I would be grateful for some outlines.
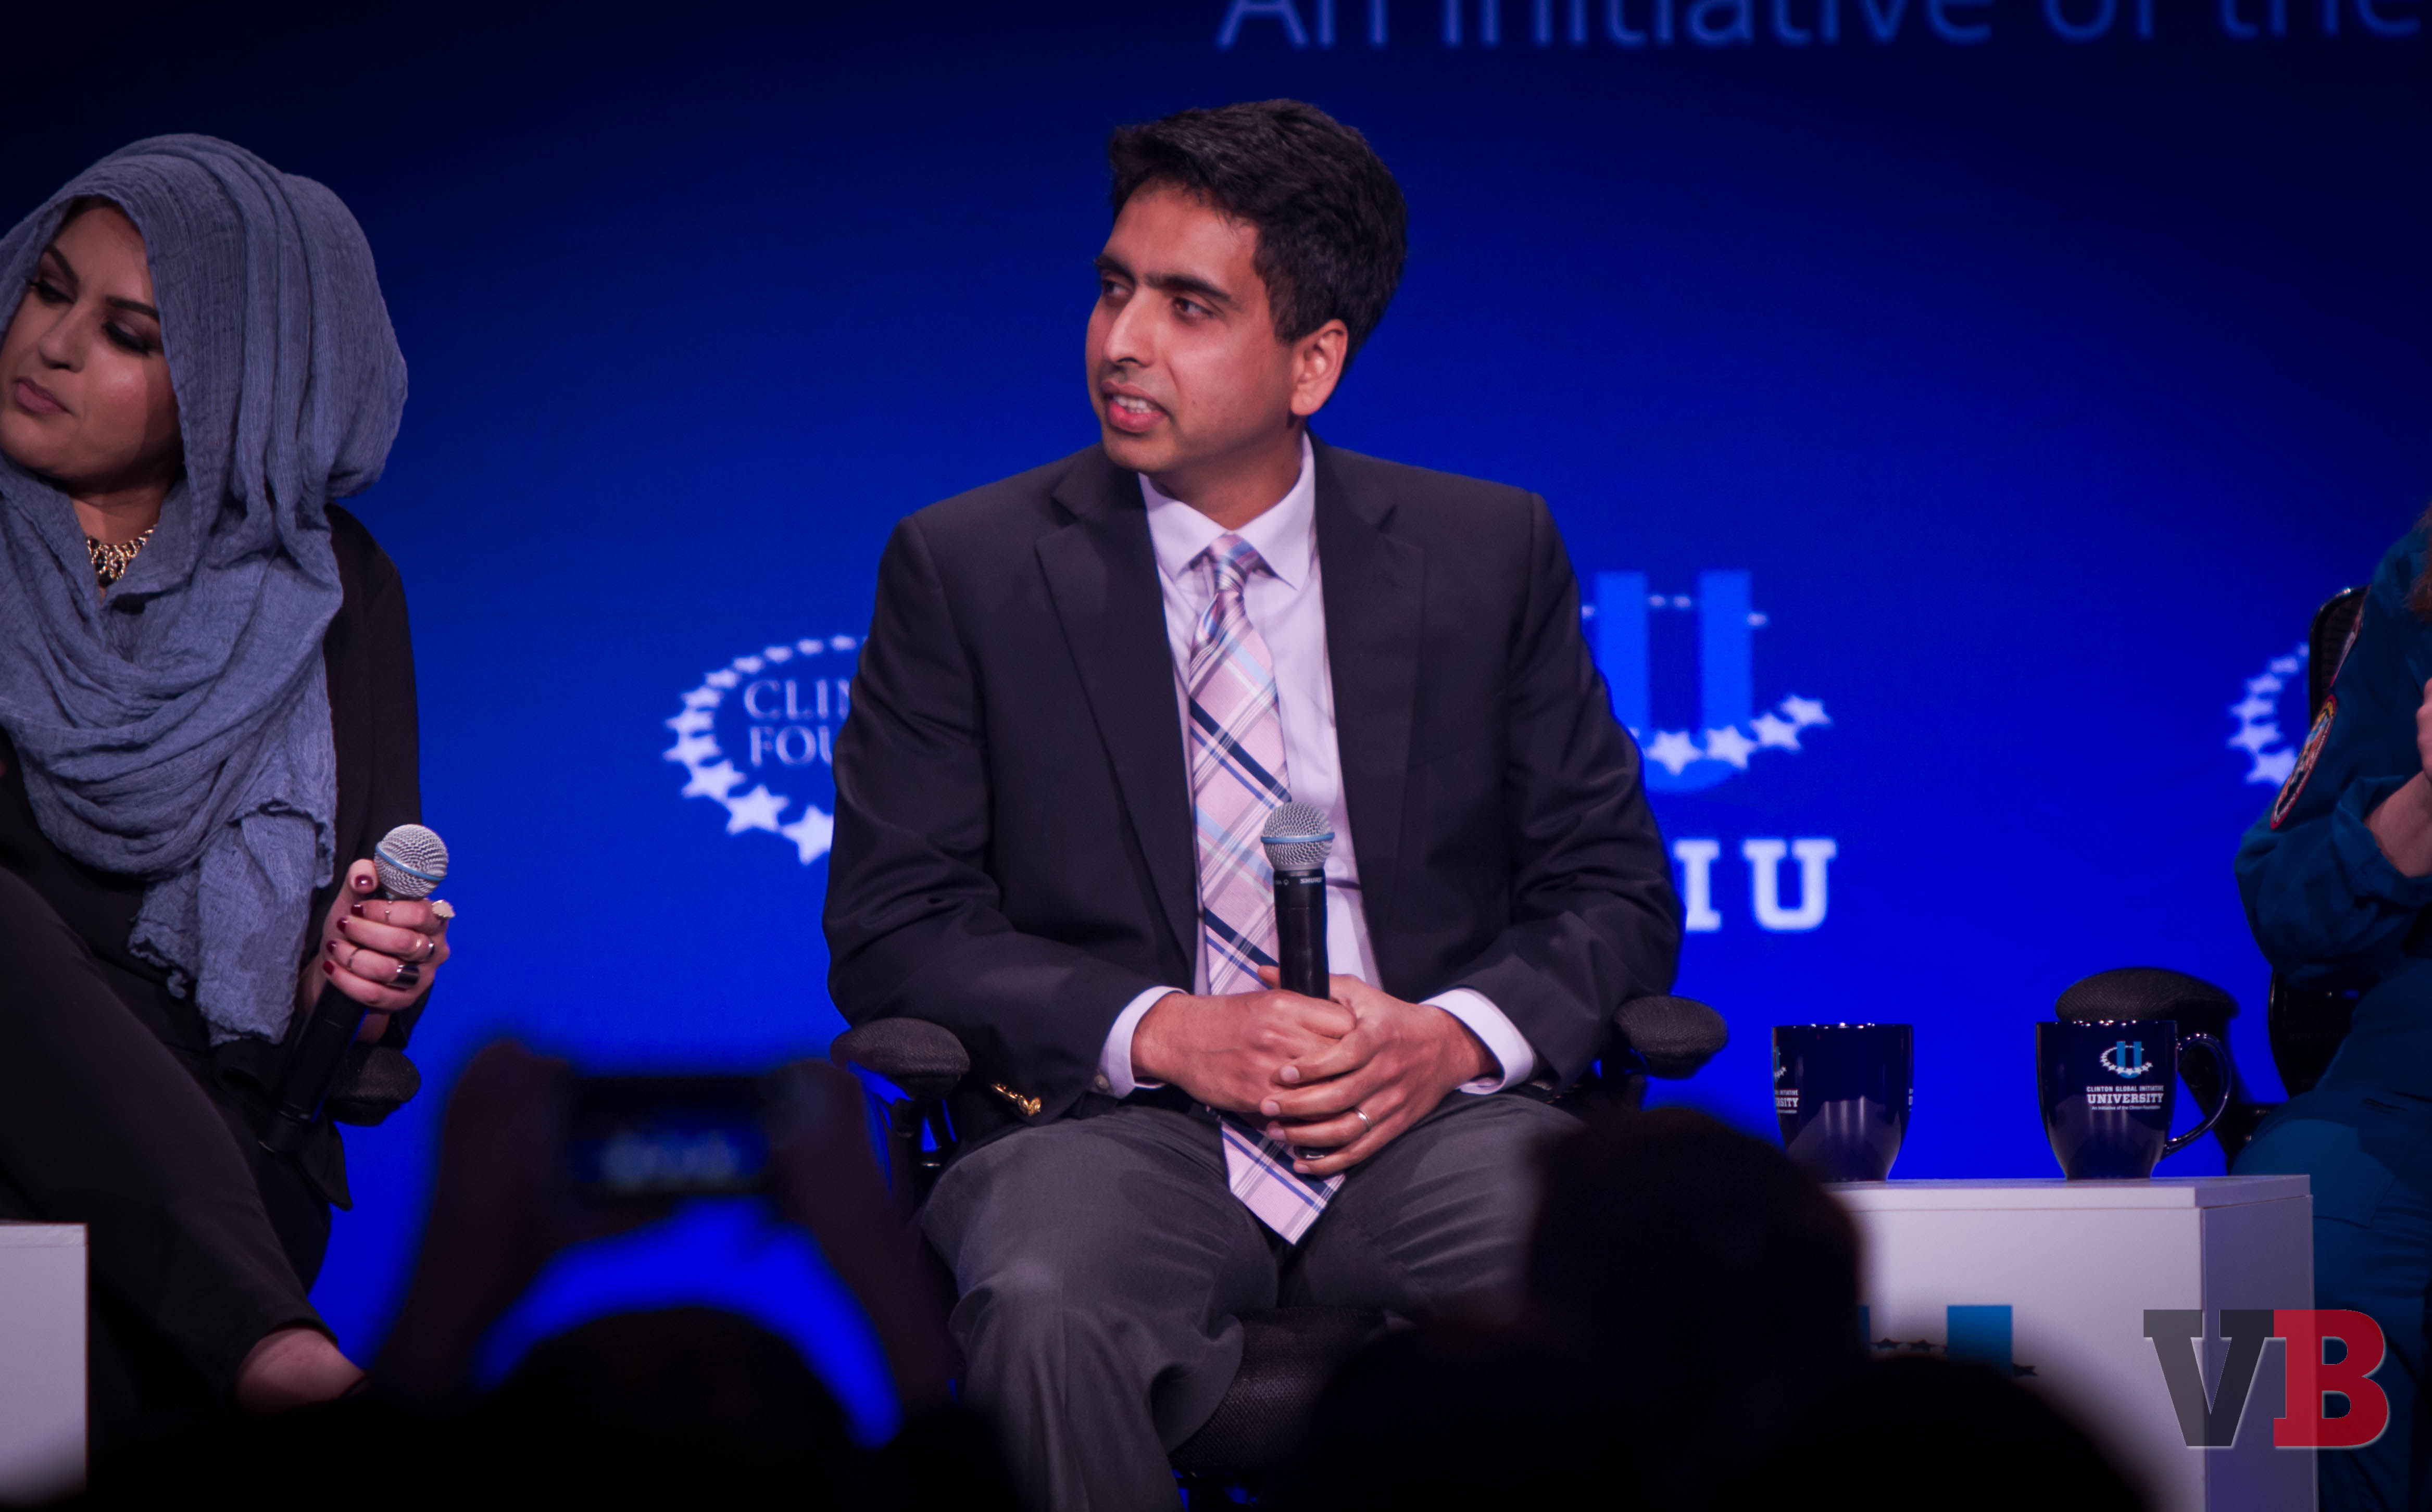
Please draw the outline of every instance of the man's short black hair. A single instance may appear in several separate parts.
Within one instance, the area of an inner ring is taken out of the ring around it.
[[[1267,287],[1277,339],[1293,342],[1339,317],[1348,328],[1350,352],[1356,352],[1380,320],[1397,286],[1407,248],[1407,209],[1397,183],[1360,133],[1302,101],[1274,100],[1180,112],[1151,124],[1118,127],[1108,143],[1112,205],[1117,214],[1137,191],[1151,184],[1172,184],[1198,195],[1217,210],[1258,229],[1254,267]]]

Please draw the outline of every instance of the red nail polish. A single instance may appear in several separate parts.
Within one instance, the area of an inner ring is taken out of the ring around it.
[[[335,967],[331,962],[325,960],[321,965],[325,974],[334,977]]]
[[[333,956],[337,941],[333,940],[325,941],[325,953]]]
[[[359,917],[363,916],[364,907],[361,902],[351,905],[350,912],[353,916]]]

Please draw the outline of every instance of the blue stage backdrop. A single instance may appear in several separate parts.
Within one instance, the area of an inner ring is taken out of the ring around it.
[[[375,1348],[406,1277],[448,1083],[475,1046],[510,1033],[592,1068],[754,1068],[823,1050],[836,1030],[820,927],[831,766],[885,533],[906,511],[1089,443],[1079,344],[1106,224],[1102,143],[1110,126],[1193,105],[1290,93],[1365,129],[1409,192],[1412,252],[1400,297],[1318,428],[1347,447],[1541,490],[1564,529],[1615,706],[1638,733],[1690,917],[1680,983],[1732,1019],[1733,1046],[1680,1095],[1753,1129],[1769,1127],[1769,1024],[1867,1018],[1915,1022],[1919,1090],[1899,1176],[2052,1175],[2032,1089],[2030,1025],[2075,978],[2121,964],[2165,964],[2221,982],[2247,1006],[2235,1044],[2248,1080],[2277,1095],[2260,1020],[2265,970],[2243,925],[2228,863],[2301,737],[2304,625],[2432,498],[2432,107],[2419,0],[1171,0],[1167,3],[679,9],[627,25],[593,9],[164,15],[89,52],[11,49],[8,215],[120,142],[167,128],[221,133],[336,188],[366,225],[414,378],[389,478],[358,506],[405,572],[419,648],[427,815],[455,848],[459,949],[416,1041],[429,1090],[385,1127],[348,1137],[356,1191],[315,1297],[352,1348]],[[869,1340],[816,1262],[745,1211],[715,1208],[567,1259],[493,1343],[492,1360],[598,1307],[683,1296],[726,1297],[802,1337],[874,1434],[890,1412]],[[2209,1142],[2174,1168],[2218,1169]]]

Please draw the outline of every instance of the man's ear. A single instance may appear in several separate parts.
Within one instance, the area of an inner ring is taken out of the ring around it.
[[[1348,352],[1348,330],[1343,322],[1338,319],[1329,321],[1292,344],[1292,413],[1304,419],[1316,413],[1327,403],[1341,378]]]

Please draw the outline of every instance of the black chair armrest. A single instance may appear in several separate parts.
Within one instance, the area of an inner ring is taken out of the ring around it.
[[[954,1033],[932,1022],[906,1018],[883,1018],[847,1030],[831,1044],[830,1055],[835,1064],[879,1077],[905,1094],[901,1100],[880,1098],[873,1088],[871,1096],[882,1116],[890,1184],[908,1211],[921,1203],[954,1151],[958,1138],[945,1102],[970,1071],[970,1056]]]
[[[1630,1000],[1615,1010],[1608,1036],[1596,1064],[1575,1082],[1558,1089],[1550,1073],[1513,1090],[1582,1115],[1596,1107],[1639,1108],[1643,1103],[1649,1079],[1680,1080],[1691,1077],[1729,1043],[1729,1029],[1721,1015],[1706,1003],[1683,998],[1660,996]]]
[[[1672,1081],[1691,1077],[1729,1043],[1728,1024],[1717,1011],[1703,1002],[1680,997],[1644,997],[1624,1003],[1615,1013],[1614,1022],[1619,1041],[1642,1060],[1649,1076]]]
[[[905,1018],[883,1018],[847,1030],[831,1044],[831,1059],[840,1066],[860,1067],[893,1084],[917,1101],[942,1101],[970,1070],[970,1056],[959,1040],[950,1030],[927,1021]]]

